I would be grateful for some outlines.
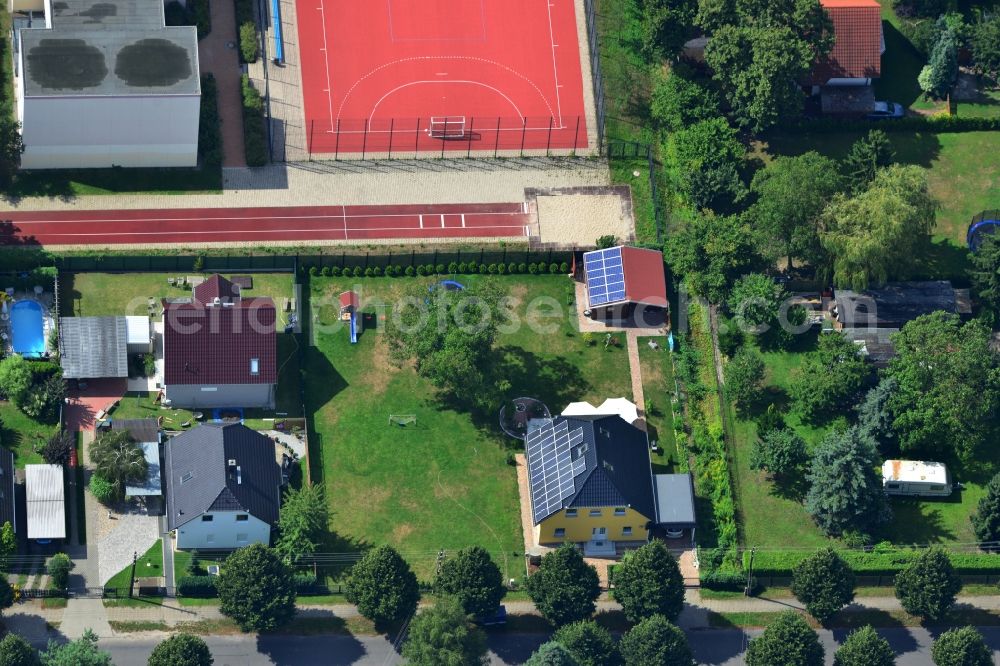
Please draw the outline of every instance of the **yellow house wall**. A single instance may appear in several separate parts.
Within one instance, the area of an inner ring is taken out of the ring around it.
[[[615,507],[601,507],[601,516],[590,516],[590,508],[578,508],[576,517],[567,517],[565,509],[542,521],[539,525],[539,543],[570,542],[584,542],[592,540],[593,528],[605,527],[607,531],[604,539],[611,541],[643,541],[648,539],[648,531],[645,526],[651,520],[631,508],[626,508],[624,516],[614,516]],[[622,533],[622,528],[627,526],[632,527],[632,534],[625,537]],[[565,528],[565,537],[555,537],[555,529]]]

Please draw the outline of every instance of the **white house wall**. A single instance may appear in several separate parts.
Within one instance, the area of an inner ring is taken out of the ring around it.
[[[274,409],[274,384],[231,384],[209,385],[187,385],[169,384],[165,386],[166,396],[174,407],[197,408],[214,408],[233,407]]]
[[[269,545],[271,528],[269,524],[251,515],[241,512],[209,512],[203,515],[210,515],[214,518],[206,523],[200,515],[177,529],[177,548],[206,550],[223,549],[235,549],[254,543]],[[237,515],[248,515],[248,521],[236,521]]]
[[[19,109],[25,151],[20,162],[23,169],[126,167],[191,167],[197,165],[200,96],[196,95],[178,95],[174,96],[34,97],[21,98],[23,107]]]

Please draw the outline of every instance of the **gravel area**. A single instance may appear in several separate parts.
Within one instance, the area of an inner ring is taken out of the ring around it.
[[[154,544],[159,537],[158,517],[137,512],[125,513],[112,512],[113,518],[109,518],[108,510],[103,508],[97,514],[97,525],[99,569],[99,578],[102,585],[132,561],[133,553],[143,554]],[[94,518],[92,513],[87,519]]]
[[[555,196],[541,195],[537,197],[537,212],[540,242],[582,246],[593,246],[599,236],[612,234],[622,240],[631,239],[634,235],[634,223],[627,211],[621,196],[614,194],[601,195],[563,194]]]

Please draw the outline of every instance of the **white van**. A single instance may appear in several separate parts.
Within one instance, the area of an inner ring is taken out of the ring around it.
[[[939,462],[898,460],[886,460],[883,465],[883,488],[887,495],[946,497],[952,493],[952,483],[946,466]]]

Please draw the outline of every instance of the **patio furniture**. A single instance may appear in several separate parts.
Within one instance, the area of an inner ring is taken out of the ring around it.
[[[171,277],[169,277],[168,276],[167,281],[170,286],[174,286],[175,284],[175,278]]]
[[[34,286],[33,290],[36,296],[40,296],[43,293],[44,289],[41,285],[37,285],[35,286]]]

